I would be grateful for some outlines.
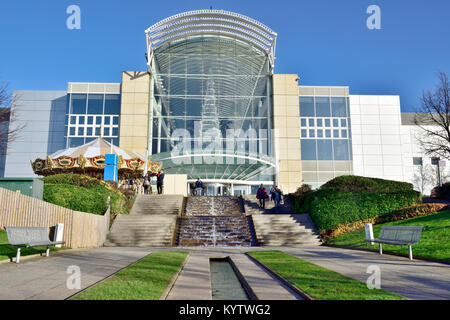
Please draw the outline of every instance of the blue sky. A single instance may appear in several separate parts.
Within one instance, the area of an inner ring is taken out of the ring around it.
[[[120,82],[122,70],[146,70],[144,29],[170,15],[189,10],[214,8],[237,12],[255,18],[278,32],[275,73],[298,73],[302,85],[349,85],[351,94],[400,94],[403,111],[413,111],[417,106],[423,89],[433,89],[436,84],[436,75],[439,70],[450,74],[450,20],[448,16],[450,2],[445,0],[412,1],[400,0],[348,0],[268,1],[262,0],[190,1],[172,0],[168,1],[138,0],[32,0],[26,1],[2,1],[0,8],[0,81],[8,82],[12,89],[67,90],[67,81],[98,82]],[[71,3],[81,7],[81,30],[70,30],[66,28],[66,9]],[[369,30],[366,26],[366,8],[373,3],[381,7],[381,30]]]

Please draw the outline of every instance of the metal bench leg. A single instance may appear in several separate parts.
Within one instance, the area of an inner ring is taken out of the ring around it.
[[[409,247],[409,259],[412,260],[413,260],[412,250],[412,246],[411,245],[407,246]]]
[[[49,255],[49,250],[50,246],[47,246],[46,253],[46,257],[50,256]]]
[[[383,252],[382,249],[382,243],[379,243],[379,253],[381,256]]]
[[[16,263],[19,263],[20,261],[21,248],[18,248],[17,250],[16,259]]]

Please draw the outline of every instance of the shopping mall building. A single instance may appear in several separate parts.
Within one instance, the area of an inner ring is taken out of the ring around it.
[[[167,174],[187,175],[187,189],[199,176],[203,181],[209,194],[233,194],[254,192],[259,184],[278,184],[285,193],[295,191],[302,183],[317,187],[335,177],[350,174],[412,182],[417,189],[427,194],[437,183],[437,166],[431,164],[431,159],[424,156],[415,138],[420,133],[413,123],[413,115],[401,113],[400,96],[350,95],[350,87],[302,86],[300,76],[296,74],[276,74],[274,69],[277,33],[260,22],[240,14],[219,10],[198,10],[178,14],[162,20],[146,30],[148,70],[122,72],[122,83],[68,83],[67,91],[33,91],[17,90],[13,93],[18,99],[16,123],[11,123],[10,128],[24,124],[20,137],[8,143],[4,172],[5,177],[29,177],[34,176],[29,160],[45,157],[61,149],[83,145],[100,136],[124,149],[134,151],[144,156],[148,152],[152,160],[162,162]],[[446,161],[440,161],[441,175],[446,176]]]

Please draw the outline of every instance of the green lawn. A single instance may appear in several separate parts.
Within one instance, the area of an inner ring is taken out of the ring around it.
[[[188,254],[187,252],[164,251],[159,251],[148,256],[136,263],[119,272],[112,277],[80,293],[72,298],[76,300],[158,300],[169,284],[172,278]]]
[[[422,233],[419,243],[413,246],[413,256],[418,257],[430,258],[448,261],[450,261],[450,210],[446,210],[421,217],[400,221],[377,225],[373,226],[375,239],[378,237],[381,226],[386,225],[413,226],[424,226],[425,228]],[[372,245],[365,244],[365,231],[362,229],[354,232],[338,236],[329,240],[327,244],[335,246],[378,251],[378,244]],[[383,252],[401,253],[407,256],[408,250],[408,246],[387,245],[383,244]]]
[[[292,284],[315,299],[320,300],[393,300],[406,299],[399,296],[381,289],[368,289],[365,283],[356,280],[285,253],[280,251],[256,251],[254,252],[249,252],[250,255],[266,265],[279,274]]]
[[[10,244],[8,240],[6,232],[2,230],[0,230],[0,261],[3,260],[13,258],[15,259],[17,251],[17,248],[11,245]],[[42,247],[22,248],[21,251],[21,256],[25,256],[34,254],[45,253],[46,249],[45,245]],[[68,249],[64,247],[60,248],[50,247],[50,250],[53,251],[57,250],[66,249]]]

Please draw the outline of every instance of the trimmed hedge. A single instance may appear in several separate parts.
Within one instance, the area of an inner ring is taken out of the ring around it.
[[[369,191],[387,193],[394,193],[402,191],[409,191],[414,189],[413,184],[409,183],[396,181],[373,178],[364,177],[358,176],[349,175],[345,176],[340,176],[333,179],[321,186],[320,190],[331,189],[343,191]]]
[[[325,189],[308,194],[301,198],[296,199],[295,206],[296,213],[309,213],[315,224],[321,230],[328,230],[336,227],[342,224],[347,224],[385,214],[401,208],[413,205],[421,202],[421,194],[413,190],[403,191],[395,193],[384,193],[368,191],[355,191],[343,192],[339,190]]]
[[[103,181],[87,176],[75,174],[59,174],[41,178],[44,182],[44,189],[43,200],[73,210],[103,215],[107,208],[107,199],[109,195],[111,199],[111,212],[114,214],[125,214],[129,213],[129,201],[120,191]]]

